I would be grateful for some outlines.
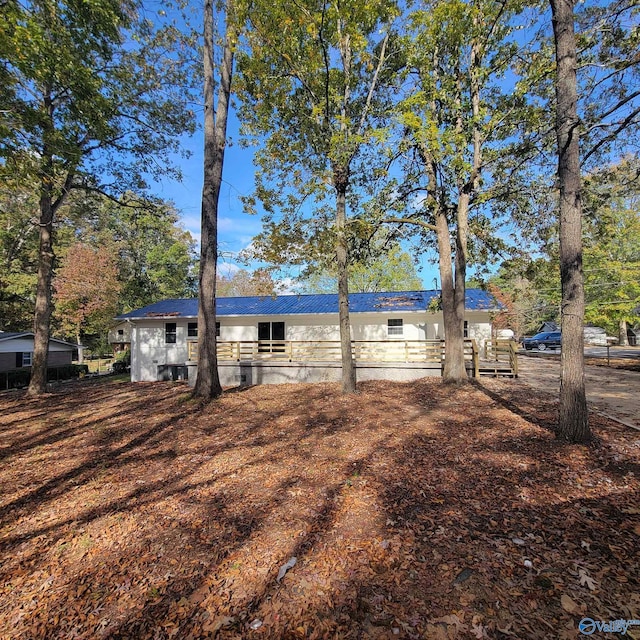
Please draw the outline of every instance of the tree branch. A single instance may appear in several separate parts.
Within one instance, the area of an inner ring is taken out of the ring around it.
[[[385,218],[380,222],[385,223],[410,224],[416,225],[421,227],[432,231],[437,232],[437,228],[435,224],[428,223],[422,220],[411,218],[403,218],[391,217],[389,218]]]
[[[389,37],[388,30],[383,40],[379,59],[369,89],[365,104],[361,116],[360,122],[357,130],[357,134],[359,137],[362,133],[367,115],[370,107],[380,71],[385,60],[385,55]]]
[[[616,127],[611,133],[600,140],[584,155],[582,161],[583,163],[601,147],[605,144],[615,139],[619,133],[625,129],[640,113],[640,106],[639,106]]]

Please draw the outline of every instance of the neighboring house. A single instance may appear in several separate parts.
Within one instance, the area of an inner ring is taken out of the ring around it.
[[[318,294],[254,297],[218,298],[216,302],[219,370],[222,384],[295,381],[338,380],[340,376],[340,353],[337,294]],[[436,311],[439,293],[435,291],[350,294],[350,313],[353,347],[360,379],[375,378],[412,379],[425,376],[425,368],[431,368],[440,376],[443,332],[442,311]],[[197,365],[198,299],[164,300],[116,318],[131,326],[131,381],[152,381],[166,379],[194,379]],[[466,298],[465,337],[476,341],[479,349],[491,336],[491,313],[500,310],[495,299],[483,290],[469,289]],[[428,360],[433,366],[425,367]]]
[[[0,332],[0,371],[7,371],[31,366],[34,347],[34,334],[30,332]],[[49,342],[48,366],[53,367],[71,364],[74,353],[78,349],[78,345],[52,338]]]
[[[122,322],[109,329],[108,334],[108,341],[114,353],[119,353],[130,348],[131,344],[131,324],[127,322]]]
[[[561,330],[559,326],[556,322],[552,321],[546,321],[541,324],[539,328],[535,333],[557,332]]]

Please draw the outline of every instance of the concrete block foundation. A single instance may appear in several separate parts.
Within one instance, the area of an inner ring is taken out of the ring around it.
[[[260,384],[269,384],[335,382],[340,382],[342,369],[340,363],[305,363],[225,362],[218,365],[220,381],[223,387],[242,386],[250,386]],[[410,381],[429,376],[441,377],[441,367],[434,363],[419,364],[409,363],[368,363],[356,365],[357,377],[358,381],[373,380]],[[190,365],[188,379],[190,387],[194,385],[197,375],[197,366]]]

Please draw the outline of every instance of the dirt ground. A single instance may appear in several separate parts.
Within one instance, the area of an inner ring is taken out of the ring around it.
[[[598,366],[591,364],[585,365],[585,382],[588,401],[591,409],[611,415],[640,428],[640,372],[617,367],[629,366],[629,362],[612,362],[613,366],[604,366],[604,361]],[[560,383],[560,365],[558,357],[519,355],[519,372],[521,380],[539,392],[557,394]]]
[[[0,395],[0,640],[257,638],[432,639],[581,638],[577,625],[584,616],[600,621],[640,619],[640,434],[596,415],[590,421],[599,440],[590,447],[557,443],[552,432],[557,413],[555,399],[535,393],[521,380],[482,379],[461,387],[444,386],[437,378],[412,383],[364,382],[355,396],[343,396],[336,384],[262,386],[232,391],[204,406],[194,402],[182,383],[134,384],[92,379],[68,385],[42,399],[30,400],[19,392]],[[640,628],[631,627],[625,637],[640,638]]]

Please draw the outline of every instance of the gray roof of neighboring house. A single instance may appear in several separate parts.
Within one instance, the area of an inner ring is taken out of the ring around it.
[[[304,314],[317,314],[338,313],[338,294],[312,294],[306,295],[255,296],[216,298],[216,316],[242,316],[253,315],[258,316]],[[367,293],[354,293],[349,295],[350,309],[351,313],[378,312],[424,312],[432,300],[439,296],[439,291],[404,291],[402,292]],[[198,311],[198,299],[174,299],[161,301],[119,316],[117,320],[152,318],[196,318]],[[484,310],[499,310],[501,306],[490,293],[480,289],[468,289],[466,293],[466,308],[471,311]]]
[[[28,337],[33,338],[35,333],[31,332],[4,332],[0,331],[0,342],[24,337]],[[50,343],[51,341],[72,347],[77,348],[79,345],[62,340],[54,338],[50,338]]]

